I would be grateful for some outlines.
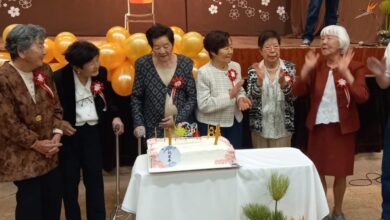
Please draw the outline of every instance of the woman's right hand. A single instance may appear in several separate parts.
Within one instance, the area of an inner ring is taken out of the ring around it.
[[[62,128],[64,135],[69,136],[71,136],[75,134],[76,130],[77,129],[73,128],[71,124],[67,121],[62,121],[62,126],[63,126]]]
[[[255,69],[257,77],[257,82],[255,83],[259,86],[262,86],[264,78],[264,76],[265,74],[263,69],[259,67],[259,64],[258,63],[254,63],[253,65],[252,63],[252,67]]]
[[[367,57],[367,68],[376,76],[381,76],[385,73],[386,69],[386,58],[383,58],[380,62],[377,58],[373,57],[369,57],[368,59]]]
[[[318,61],[320,55],[319,54],[314,52],[313,50],[310,50],[306,53],[305,58],[305,62],[303,68],[302,66],[301,77],[302,79],[307,77],[308,73],[313,69],[314,69]]]

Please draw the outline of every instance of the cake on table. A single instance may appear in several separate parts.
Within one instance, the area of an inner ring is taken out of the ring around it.
[[[216,136],[189,137],[157,138],[152,138],[147,140],[149,169],[150,173],[157,172],[167,172],[204,169],[229,168],[237,166],[235,158],[235,152],[233,147],[227,139],[217,134]]]

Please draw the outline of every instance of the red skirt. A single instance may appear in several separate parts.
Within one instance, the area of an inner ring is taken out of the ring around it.
[[[313,129],[309,133],[308,147],[307,152],[308,156],[314,163],[320,175],[339,176],[353,175],[355,148],[355,132],[342,135],[339,123],[326,124],[315,125]]]

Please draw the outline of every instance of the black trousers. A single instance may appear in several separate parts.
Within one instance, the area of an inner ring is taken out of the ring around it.
[[[61,211],[61,194],[62,190],[61,181],[61,174],[58,168],[57,168],[47,173],[47,174],[29,179],[13,182],[17,187],[16,199],[17,203],[15,213],[15,220],[59,220]]]
[[[81,216],[80,207],[78,201],[78,190],[80,179],[80,169],[82,170],[84,186],[85,186],[86,192],[87,219],[92,220],[105,220],[105,214],[104,189],[102,171],[102,148],[99,135],[99,129],[97,125],[93,126],[86,125],[75,128],[78,129],[72,138],[68,139],[71,141],[64,141],[64,145],[61,149],[60,154],[60,166],[64,181],[63,185],[64,185],[63,197],[66,219],[71,220],[81,220]]]

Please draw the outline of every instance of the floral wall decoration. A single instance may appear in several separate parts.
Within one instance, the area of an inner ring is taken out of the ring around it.
[[[5,10],[7,13],[11,18],[15,18],[21,15],[23,10],[24,10],[28,9],[32,7],[32,0],[0,0],[0,10]]]
[[[258,19],[263,22],[267,22],[271,19],[278,19],[283,22],[287,22],[289,20],[289,16],[286,10],[286,5],[279,4],[275,9],[269,7],[272,0],[265,0],[251,1],[251,3],[248,3],[248,0],[210,0],[210,4],[208,6],[208,11],[210,15],[216,15],[222,11],[226,11],[220,9],[224,8],[228,8],[227,18],[234,20],[238,20],[242,17]]]

